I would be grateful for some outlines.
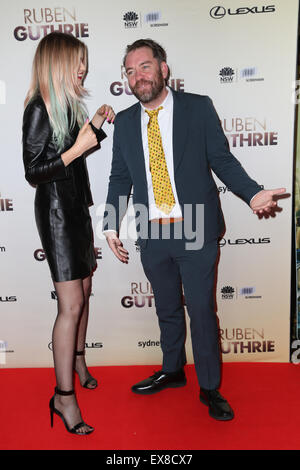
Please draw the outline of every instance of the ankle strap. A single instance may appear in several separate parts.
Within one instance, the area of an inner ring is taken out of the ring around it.
[[[72,395],[74,394],[74,390],[67,391],[63,391],[59,389],[56,386],[55,388],[55,394],[61,395],[63,396],[67,396]]]
[[[84,356],[85,354],[85,350],[81,351],[75,351],[75,355],[78,356]]]

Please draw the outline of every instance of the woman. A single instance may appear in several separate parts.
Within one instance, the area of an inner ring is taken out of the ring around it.
[[[58,313],[53,330],[53,350],[56,384],[55,393],[50,402],[51,425],[53,426],[53,414],[60,416],[69,432],[82,435],[91,433],[94,429],[83,422],[73,387],[73,369],[78,373],[81,385],[87,388],[96,388],[97,382],[89,373],[85,362],[84,351],[89,309],[89,298],[91,290],[91,275],[96,266],[91,220],[88,207],[92,202],[84,153],[98,145],[106,136],[101,127],[105,119],[109,122],[114,120],[114,112],[110,106],[104,105],[99,108],[89,124],[82,99],[87,93],[83,86],[83,82],[87,69],[87,53],[86,46],[73,36],[57,32],[52,32],[40,41],[34,59],[31,85],[26,98],[23,122],[23,157],[26,181],[36,186],[35,207],[35,216],[38,230],[50,269],[58,299]]]

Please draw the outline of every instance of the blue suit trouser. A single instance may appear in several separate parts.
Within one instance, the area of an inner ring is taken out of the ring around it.
[[[215,297],[216,267],[219,251],[217,239],[204,244],[201,250],[187,250],[184,236],[178,239],[173,234],[178,223],[159,226],[159,235],[157,239],[149,238],[145,247],[141,248],[141,259],[145,273],[151,285],[153,290],[161,335],[161,347],[163,354],[163,360],[162,371],[167,372],[174,372],[182,368],[186,363],[185,341],[186,337],[186,324],[183,297],[183,292],[190,321],[191,336],[194,361],[199,384],[202,388],[211,389],[218,388],[220,383],[220,366],[221,362],[217,319],[215,311]],[[166,229],[170,232],[170,237],[165,239],[163,234]]]

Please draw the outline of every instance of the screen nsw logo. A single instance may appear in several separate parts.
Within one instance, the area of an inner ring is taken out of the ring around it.
[[[47,8],[25,8],[22,12],[22,24],[15,27],[13,32],[14,36],[17,41],[23,41],[28,39],[34,41],[42,38],[53,31],[57,31],[73,35],[78,38],[84,38],[89,37],[89,27],[88,23],[83,22],[78,17],[74,7],[67,8],[58,6],[57,7]]]
[[[228,300],[249,299],[261,299],[262,295],[257,294],[255,286],[244,286],[239,288],[235,286],[236,287],[234,287],[230,285],[226,285],[221,287],[220,291],[221,299],[224,300]]]
[[[147,27],[147,26],[154,27],[164,27],[168,26],[168,22],[163,19],[162,11],[154,11],[148,12],[143,15],[141,13],[134,11],[128,11],[122,14],[123,24],[125,29],[133,29]]]
[[[260,82],[264,81],[264,77],[260,75],[258,68],[254,66],[251,66],[240,69],[234,69],[230,66],[224,66],[219,70],[220,84],[232,84],[238,82]]]

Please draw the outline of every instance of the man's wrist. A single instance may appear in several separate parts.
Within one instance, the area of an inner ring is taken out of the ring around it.
[[[263,191],[263,189],[259,191],[251,198],[251,199],[249,203],[250,206],[253,200],[257,195]]]
[[[112,229],[107,229],[109,230],[103,230],[103,232],[102,232],[106,238],[111,238],[115,236],[118,237],[118,232]]]

